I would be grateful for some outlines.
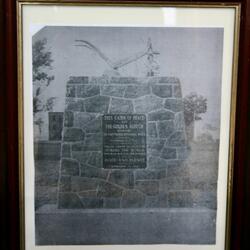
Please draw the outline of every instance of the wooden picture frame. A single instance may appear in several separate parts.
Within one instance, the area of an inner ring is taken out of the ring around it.
[[[239,150],[243,145],[237,143],[241,140],[247,140],[243,138],[238,130],[239,127],[247,125],[247,118],[242,118],[244,121],[239,122],[235,117],[235,112],[237,109],[236,117],[240,115],[242,111],[236,103],[236,87],[238,90],[238,95],[243,96],[243,99],[237,99],[237,103],[241,103],[238,105],[246,105],[247,101],[246,97],[244,98],[247,94],[242,92],[242,85],[245,91],[247,88],[247,83],[240,85],[239,84],[243,75],[239,74],[238,84],[236,85],[236,79],[238,67],[237,65],[238,50],[237,46],[234,47],[233,80],[233,86],[231,90],[232,98],[231,104],[233,107],[230,120],[230,150],[229,158],[230,166],[228,174],[227,193],[228,197],[227,208],[227,225],[225,231],[227,231],[225,243],[225,249],[229,249],[230,238],[232,241],[231,247],[236,250],[239,245],[239,240],[230,222],[234,223],[234,218],[240,218],[241,213],[238,213],[232,217],[230,212],[232,203],[235,198],[236,200],[234,192],[239,192],[238,196],[241,197],[243,189],[232,188],[233,181],[238,184],[238,179],[244,168],[243,164],[235,171],[235,166],[239,166],[242,160],[246,158],[246,151],[241,151],[242,157],[238,158]],[[24,178],[23,151],[23,144],[24,136],[23,131],[24,127],[23,122],[23,96],[22,98],[23,89],[22,84],[18,86],[19,92],[18,94],[19,98],[18,106],[19,114],[19,162],[21,165],[19,177],[20,184],[19,188],[20,210],[16,210],[12,207],[16,212],[21,211],[20,216],[21,231],[20,244],[16,241],[10,244],[23,247],[22,249],[26,249],[24,246],[24,230],[23,230],[25,222],[24,211],[24,186],[25,182],[23,182]],[[197,8],[201,7],[224,8],[219,4],[188,4],[182,3],[178,4],[174,3],[157,2],[151,3],[141,2],[137,1],[135,5],[133,3],[124,1],[121,3],[108,2],[102,3],[98,2],[94,4],[94,3],[81,2],[80,4],[63,2],[61,6],[74,5],[78,6],[85,5],[95,6],[107,5],[111,7],[114,6],[135,6],[140,3],[141,5],[157,7],[170,6],[186,7],[185,6]],[[22,82],[23,77],[22,68],[23,57],[22,54],[22,46],[20,49],[20,44],[22,44],[24,38],[21,31],[21,6],[29,5],[31,3],[35,6],[42,5],[53,6],[59,3],[48,2],[18,2],[19,18],[19,39],[17,48],[19,48],[19,83]],[[237,13],[235,21],[236,26],[236,30],[234,34],[234,42],[237,44],[239,37],[239,17],[240,19],[239,10],[239,4],[224,4],[225,8],[235,8]],[[16,177],[15,167],[12,167],[12,171],[9,176],[10,180],[14,181]],[[10,165],[15,166],[16,158],[11,159],[9,158]],[[8,140],[9,142],[14,140],[16,134],[12,134]],[[233,203],[233,209],[238,209],[236,203]],[[231,239],[230,234],[231,228],[232,227],[233,236]],[[234,130],[237,137],[234,140]],[[15,108],[12,103],[9,107]],[[241,52],[241,44],[238,51]],[[234,125],[235,119],[236,121],[236,128]],[[244,69],[239,68],[239,72]],[[15,83],[15,78],[11,80]],[[235,153],[233,152],[236,146]],[[233,155],[237,156],[234,159]],[[12,205],[15,203],[12,200]],[[233,161],[234,162],[234,170],[233,167]],[[8,120],[9,123],[12,119]],[[12,214],[15,214],[13,210]],[[242,183],[238,188],[241,187]]]

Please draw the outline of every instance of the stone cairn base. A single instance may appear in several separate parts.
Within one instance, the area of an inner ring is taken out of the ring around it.
[[[183,104],[180,80],[173,77],[150,77],[146,78],[126,77],[114,77],[110,78],[100,77],[71,77],[67,83],[66,100],[62,138],[61,163],[59,174],[59,185],[58,208],[111,208],[192,207],[192,197],[189,188],[189,173],[184,161],[187,155],[187,145],[183,112]],[[144,168],[136,169],[107,169],[103,163],[103,135],[102,120],[104,114],[143,114],[146,118],[146,144],[147,156]]]

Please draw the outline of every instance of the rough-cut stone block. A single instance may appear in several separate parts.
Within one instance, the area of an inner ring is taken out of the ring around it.
[[[141,193],[136,190],[126,190],[123,194],[121,202],[121,207],[124,208],[135,208],[144,207],[145,201],[145,196]]]
[[[105,84],[109,84],[109,77],[105,76],[102,76],[98,77],[91,77],[89,80],[89,84],[97,84],[101,85]]]
[[[83,76],[71,76],[69,79],[68,84],[88,84],[89,80],[89,77],[85,76],[81,77]]]
[[[71,159],[62,159],[61,164],[61,174],[64,175],[70,175],[75,176],[79,175],[79,165],[78,161]]]
[[[66,158],[70,158],[71,156],[71,148],[70,144],[63,144],[62,147],[62,157]]]
[[[111,77],[110,82],[110,84],[134,84],[138,83],[138,78],[136,77]]]
[[[128,100],[120,99],[116,98],[112,98],[111,102],[111,106],[109,112],[112,113],[133,113],[133,105],[132,101]]]
[[[173,88],[173,96],[177,98],[181,98],[182,96],[181,86],[179,85],[174,85]]]
[[[108,181],[116,184],[120,186],[122,186],[126,188],[133,188],[134,184],[134,178],[133,171],[121,170],[115,170],[110,173],[110,175]]]
[[[88,178],[76,176],[75,177],[71,177],[71,188],[73,192],[79,192],[91,190],[96,190],[98,186],[99,182],[97,179]]]
[[[74,123],[74,113],[70,111],[65,111],[64,116],[64,126],[67,127],[72,127]]]
[[[97,85],[81,85],[77,86],[77,97],[82,98],[93,97],[91,96],[99,95],[100,93],[100,87]]]
[[[63,140],[69,142],[79,141],[83,141],[84,139],[84,131],[83,133],[82,129],[76,128],[66,128],[65,127],[64,132]]]
[[[91,121],[87,124],[86,123],[85,130],[88,133],[96,133],[101,132],[102,128],[101,117],[97,117],[97,118]]]
[[[166,160],[159,157],[149,157],[149,159],[148,164],[150,169],[166,169],[168,166],[168,162]]]
[[[158,126],[159,136],[161,138],[167,138],[175,131],[174,122],[170,120],[168,121],[164,121],[158,122]]]
[[[164,147],[165,141],[164,139],[157,139],[149,138],[148,141],[148,145],[147,150],[149,151],[147,151],[150,155],[159,156],[161,155],[162,148]]]
[[[192,207],[193,205],[192,193],[189,191],[178,191],[176,192],[169,192],[168,195],[168,201],[169,207]]]
[[[183,131],[185,128],[185,124],[183,112],[180,112],[175,114],[174,122],[175,130]]]
[[[84,191],[78,192],[78,196],[81,198],[85,198],[96,197],[97,195],[97,190],[86,190],[88,191]]]
[[[169,137],[168,144],[170,146],[177,147],[181,146],[185,146],[186,144],[186,139],[185,132],[183,131],[178,131],[176,132],[172,135]]]
[[[68,85],[66,89],[66,97],[75,97],[76,95],[76,91],[75,86],[72,86]]]
[[[60,178],[59,191],[60,192],[70,192],[71,190],[71,176],[63,176],[63,174]]]
[[[92,197],[88,198],[82,197],[84,198],[80,198],[81,202],[82,202],[83,208],[103,208],[103,199],[101,198]]]
[[[74,115],[74,127],[77,127],[84,128],[88,123],[96,118],[96,115],[94,114],[83,112],[75,112]]]
[[[73,145],[72,148],[72,158],[73,158],[79,161],[81,165],[82,164],[86,164],[89,158],[90,154],[89,152],[77,152],[73,151]]]
[[[75,142],[77,143],[73,143],[71,147],[72,151],[84,151],[85,143],[83,142]]]
[[[124,97],[127,98],[137,98],[142,96],[149,95],[150,93],[150,89],[149,85],[129,85],[131,86],[127,86]]]
[[[34,152],[35,160],[40,160],[55,161],[60,160],[61,156],[61,143],[57,142],[41,141],[39,142],[35,142],[34,145]]]
[[[174,191],[181,190],[189,190],[190,188],[190,183],[189,178],[185,177],[169,177],[165,179],[160,181],[160,189],[163,191],[165,191],[170,190],[168,191],[176,190]]]
[[[110,98],[105,96],[94,96],[89,98],[84,101],[85,105],[86,112],[101,113],[107,113],[108,111],[109,104],[110,100]]]
[[[162,98],[167,98],[172,97],[172,86],[170,85],[154,85],[153,84],[152,89],[153,94]]]
[[[97,178],[106,179],[108,175],[108,171],[107,170],[103,170],[103,169],[85,165],[81,165],[80,168],[81,172],[81,176],[84,177],[93,178]]]
[[[154,196],[147,196],[145,202],[145,207],[150,208],[156,208],[154,207],[160,208],[164,208],[168,207],[168,198],[167,194],[163,193],[158,194],[160,195]]]
[[[149,78],[148,81],[150,83],[155,84],[159,83],[166,84],[175,84],[180,82],[178,78],[174,77],[151,77],[153,78]]]
[[[168,166],[167,175],[169,177],[174,177],[176,176],[181,177],[188,176],[189,174],[189,169],[188,165],[187,165],[183,163],[178,163],[180,164],[171,164]]]
[[[113,85],[109,86],[111,85],[105,85],[103,86],[102,86],[101,90],[101,94],[104,95],[110,96],[113,97],[123,97],[126,87],[126,86]]]
[[[178,99],[174,98],[169,98],[171,99],[166,99],[165,102],[164,107],[169,110],[172,110],[174,112],[178,112],[183,111],[183,102],[181,98]]]
[[[162,83],[180,83],[179,79],[175,77],[159,77],[159,81],[157,82]]]
[[[99,197],[107,197],[114,198],[121,197],[122,195],[122,193],[123,189],[117,186],[107,182],[101,182],[99,185],[99,187],[97,195]]]
[[[104,206],[102,207],[107,208],[120,208],[121,202],[121,198],[105,198],[104,201]]]
[[[162,99],[154,96],[146,96],[139,98],[134,101],[135,109],[136,112],[141,113],[147,113],[152,111],[155,110],[159,109],[163,107],[163,103]]]
[[[102,135],[101,133],[98,133],[94,134],[87,134],[85,140],[85,144],[83,148],[82,147],[83,151],[101,151],[102,149]]]
[[[168,147],[164,148],[162,152],[161,157],[165,159],[176,159],[177,157],[176,148],[166,148]]]
[[[149,113],[148,116],[148,120],[151,121],[156,121],[169,120],[173,120],[175,116],[173,112],[171,111],[166,110],[162,109],[163,110],[159,110]]]
[[[152,122],[151,122],[149,123],[148,124],[148,136],[150,137],[157,138],[158,136],[157,132],[156,123]]]
[[[87,134],[84,142],[79,142],[72,144],[72,151],[80,151],[84,152],[89,151],[101,151],[102,149],[102,139],[101,137],[100,139],[98,134]],[[92,139],[96,139],[97,140],[92,140]]]
[[[144,180],[140,181],[136,181],[136,189],[140,190],[142,192],[147,195],[157,195],[159,192],[159,182],[154,180],[147,180],[143,181]]]
[[[78,209],[83,208],[80,198],[74,193],[59,193],[59,197],[58,206],[59,208],[70,209]]]
[[[66,106],[65,110],[68,111],[76,111],[83,112],[85,109],[84,105],[84,101],[79,99],[77,100],[73,98],[67,98],[66,101]]]
[[[166,177],[166,170],[137,170],[135,174],[136,181],[137,180],[146,180],[161,179]]]
[[[92,152],[88,160],[88,164],[89,164],[95,167],[100,168],[102,167],[102,154],[99,152]]]

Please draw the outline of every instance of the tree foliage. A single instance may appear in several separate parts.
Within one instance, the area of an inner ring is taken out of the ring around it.
[[[43,40],[38,40],[33,44],[32,48],[32,52],[33,78],[33,85],[34,89],[33,94],[33,113],[35,114],[42,111],[49,111],[53,109],[53,108],[55,97],[51,97],[47,99],[43,100],[45,99],[41,96],[45,90],[50,84],[54,79],[54,76],[50,75],[49,73],[52,68],[52,53],[46,49],[47,40],[45,39],[41,39]]]
[[[194,92],[192,92],[184,98],[184,112],[185,122],[188,127],[191,123],[192,123],[197,120],[201,120],[202,119],[200,115],[201,114],[206,112],[207,110],[207,99],[200,95],[196,95],[198,94]]]
[[[33,62],[32,60],[33,66],[33,81],[47,81],[47,82],[54,77],[48,76],[48,75],[46,71],[48,68],[51,69],[51,65],[53,61],[51,58],[51,52],[46,50],[46,48],[47,40],[45,39],[41,40],[39,40],[34,43],[32,48]]]

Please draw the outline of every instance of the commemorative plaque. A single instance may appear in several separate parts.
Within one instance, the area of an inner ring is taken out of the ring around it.
[[[146,116],[142,114],[111,114],[103,116],[103,167],[113,169],[127,169],[146,168],[146,161],[147,163],[146,154]]]

